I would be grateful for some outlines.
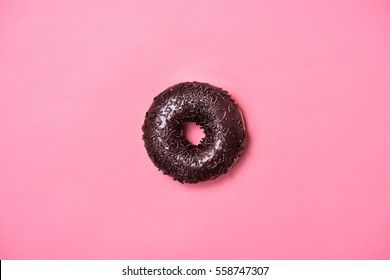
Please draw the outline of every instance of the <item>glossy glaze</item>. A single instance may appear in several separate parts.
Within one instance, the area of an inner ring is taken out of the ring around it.
[[[172,86],[155,97],[153,103],[146,114],[143,128],[143,137],[148,154],[154,164],[166,174],[183,183],[194,183],[214,179],[227,172],[240,155],[244,147],[245,133],[245,127],[241,112],[237,105],[227,92],[220,88],[215,87],[206,83],[192,82],[186,82]],[[184,122],[194,122],[203,128],[205,136],[198,145],[192,145],[182,134]]]

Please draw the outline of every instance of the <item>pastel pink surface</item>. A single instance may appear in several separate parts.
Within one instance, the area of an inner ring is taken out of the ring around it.
[[[18,1],[4,0],[0,5],[0,259],[372,259],[389,259],[390,255],[390,6],[387,1],[149,1],[45,1]],[[228,174],[214,181],[196,185],[181,185],[157,170],[148,157],[143,146],[141,127],[145,113],[155,95],[175,83],[194,80],[213,84],[229,91],[243,110],[249,134],[248,146],[245,154]]]

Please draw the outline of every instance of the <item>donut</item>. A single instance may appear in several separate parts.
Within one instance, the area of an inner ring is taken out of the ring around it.
[[[225,90],[206,83],[196,82],[184,82],[169,87],[154,98],[152,104],[146,114],[142,128],[144,144],[148,155],[155,166],[165,174],[182,183],[196,183],[214,179],[228,172],[243,152],[246,135],[245,125],[242,114],[237,104]],[[183,126],[184,122],[194,122],[204,130],[205,135],[198,145],[193,144],[183,136]]]

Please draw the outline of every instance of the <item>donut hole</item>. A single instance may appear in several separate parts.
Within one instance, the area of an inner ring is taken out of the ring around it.
[[[202,140],[205,136],[205,134],[203,128],[194,122],[184,122],[183,125],[183,129],[182,134],[188,141],[194,145],[199,145]]]

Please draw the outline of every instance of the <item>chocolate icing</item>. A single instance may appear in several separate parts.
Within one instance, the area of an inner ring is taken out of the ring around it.
[[[155,97],[153,103],[146,114],[144,124],[142,128],[145,147],[150,158],[155,165],[166,174],[183,183],[194,183],[214,179],[227,172],[232,166],[240,155],[244,147],[245,133],[245,125],[239,107],[226,91],[206,83],[194,82],[183,82],[170,87]],[[182,134],[184,122],[194,122],[203,128],[205,136],[198,145],[191,144]]]

